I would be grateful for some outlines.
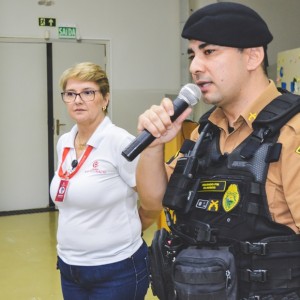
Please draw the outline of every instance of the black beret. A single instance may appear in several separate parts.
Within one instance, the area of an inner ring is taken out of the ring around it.
[[[211,44],[239,48],[247,48],[265,46],[272,41],[273,37],[269,30],[267,25],[263,19],[253,10],[245,5],[229,2],[220,2],[205,6],[191,14],[184,26],[182,33],[182,38],[198,40]]]

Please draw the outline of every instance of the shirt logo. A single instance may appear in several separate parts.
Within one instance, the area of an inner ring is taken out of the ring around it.
[[[85,172],[86,173],[105,174],[108,172],[105,169],[101,168],[101,164],[100,164],[99,160],[96,160],[92,162],[92,168],[87,169]]]
[[[96,159],[96,161],[94,161],[92,165],[93,165],[93,169],[97,169],[99,165],[99,163]]]
[[[235,184],[230,184],[228,188],[223,197],[222,203],[223,209],[226,211],[224,212],[228,212],[232,210],[238,205],[240,198],[240,194],[238,188],[239,187]]]
[[[250,111],[248,118],[249,121],[254,121],[256,119],[257,115],[257,113],[251,113]]]

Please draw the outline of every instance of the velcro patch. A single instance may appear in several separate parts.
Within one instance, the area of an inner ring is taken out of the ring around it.
[[[226,187],[226,181],[202,181],[201,183],[200,181],[199,192],[224,192]]]
[[[212,212],[218,212],[220,207],[220,203],[221,201],[217,199],[213,200],[213,199],[210,200],[198,199],[196,206],[197,208]]]

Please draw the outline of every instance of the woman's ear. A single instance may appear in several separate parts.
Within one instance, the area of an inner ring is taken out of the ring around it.
[[[106,105],[108,105],[110,100],[110,93],[107,93],[104,98],[104,99],[106,103]]]
[[[265,55],[263,47],[253,47],[255,48],[250,48],[246,49],[248,55],[248,59],[247,66],[248,70],[251,71],[256,69],[263,63],[264,59],[264,55]]]

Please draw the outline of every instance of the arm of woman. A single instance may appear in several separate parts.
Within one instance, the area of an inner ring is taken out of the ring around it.
[[[159,216],[160,216],[161,210],[157,211],[155,211],[145,210],[141,205],[139,208],[139,215],[141,220],[142,226],[142,231],[144,231],[150,227],[151,225],[157,221]]]

